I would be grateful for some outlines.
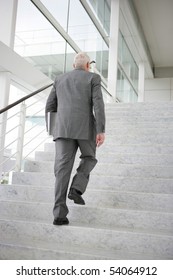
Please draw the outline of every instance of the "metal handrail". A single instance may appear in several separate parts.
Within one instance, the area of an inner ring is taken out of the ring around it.
[[[52,86],[54,84],[52,83],[39,89],[18,100],[7,106],[0,110],[0,114],[4,113],[5,112],[19,104],[33,96]],[[101,85],[104,89],[108,95],[112,97],[112,96],[106,88],[102,85]]]
[[[103,84],[101,84],[101,86],[106,92],[106,94],[113,98],[113,97],[110,92],[109,92]]]
[[[0,110],[0,114],[4,113],[5,112],[17,105],[28,99],[33,96],[46,89],[52,86],[54,84],[52,83],[39,89],[26,96],[11,104]]]

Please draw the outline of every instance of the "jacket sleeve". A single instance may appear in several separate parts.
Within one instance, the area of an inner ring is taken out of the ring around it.
[[[57,112],[57,101],[56,90],[55,83],[54,81],[53,87],[47,100],[45,110],[45,114],[46,126],[48,132],[48,112]]]
[[[97,74],[95,74],[92,80],[92,100],[93,106],[96,122],[96,132],[97,134],[104,133],[105,131],[105,108],[102,94],[101,87],[101,79],[99,75]]]

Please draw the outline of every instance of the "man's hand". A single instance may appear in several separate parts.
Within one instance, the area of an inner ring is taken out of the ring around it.
[[[96,137],[96,143],[97,147],[101,146],[104,142],[105,138],[105,134],[103,133],[99,133],[101,134],[97,134]]]

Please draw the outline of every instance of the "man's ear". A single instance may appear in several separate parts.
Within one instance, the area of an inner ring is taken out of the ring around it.
[[[91,63],[87,62],[86,66],[89,71],[90,68],[90,64]]]
[[[73,68],[75,68],[75,64],[73,62]]]

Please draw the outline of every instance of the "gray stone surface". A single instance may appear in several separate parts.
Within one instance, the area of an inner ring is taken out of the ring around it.
[[[25,160],[24,172],[14,172],[12,178],[13,185],[0,185],[0,259],[149,259],[173,259],[173,121],[173,102],[169,103],[106,104],[107,131],[105,144],[97,150],[98,163],[91,175],[89,186],[84,196],[86,206],[79,206],[68,200],[70,225],[62,227],[52,226],[53,217],[52,213],[54,190],[54,176],[53,172],[54,150],[54,142],[46,143],[44,151],[37,151],[34,160]],[[78,161],[77,159],[73,173],[74,174]]]

